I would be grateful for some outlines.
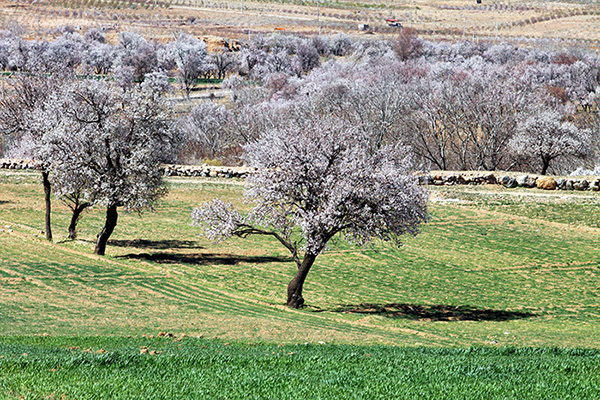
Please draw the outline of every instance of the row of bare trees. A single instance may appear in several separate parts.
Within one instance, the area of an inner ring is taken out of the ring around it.
[[[331,60],[309,74],[299,77],[278,73],[269,74],[260,85],[236,76],[225,81],[225,86],[232,90],[230,97],[225,104],[206,103],[194,108],[183,125],[190,141],[185,158],[188,163],[208,158],[219,158],[232,163],[242,146],[285,117],[279,109],[283,103],[310,103],[326,114],[349,122],[368,133],[379,145],[401,143],[411,147],[417,156],[422,167],[444,170],[531,170],[539,173],[571,171],[585,162],[593,164],[599,135],[598,90],[586,94],[586,105],[557,97],[547,80],[532,81],[518,74],[523,64],[499,64],[488,62],[479,57],[455,63],[418,58],[402,61],[386,53],[356,58]]]
[[[254,36],[238,53],[207,54],[203,41],[181,33],[171,43],[159,44],[132,32],[120,33],[116,45],[108,44],[102,33],[93,29],[82,35],[68,29],[54,41],[26,41],[6,31],[0,35],[0,63],[5,68],[54,77],[57,71],[92,70],[108,74],[126,92],[137,86],[159,92],[168,92],[173,73],[188,96],[207,62],[224,65],[220,76],[236,72],[223,83],[232,93],[226,102],[202,104],[190,111],[181,124],[188,140],[180,155],[180,161],[193,163],[216,158],[226,163],[236,162],[243,146],[264,124],[269,125],[271,116],[277,118],[276,102],[316,101],[328,112],[360,124],[382,143],[399,142],[412,146],[424,168],[447,169],[524,169],[560,172],[583,165],[578,160],[588,158],[588,166],[594,164],[598,144],[598,84],[600,80],[600,59],[598,55],[578,50],[553,52],[542,49],[525,49],[506,44],[447,43],[422,40],[406,31],[392,42],[351,38],[345,35],[304,37],[285,35]],[[525,121],[545,118],[549,109],[561,123],[571,123],[569,146],[553,146],[564,150],[532,154],[517,135],[526,135]],[[5,137],[1,144],[3,152],[11,145]]]

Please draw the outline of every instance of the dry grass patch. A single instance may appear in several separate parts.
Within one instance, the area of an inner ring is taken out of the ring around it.
[[[388,1],[326,2],[321,3],[319,20],[315,2],[302,5],[276,1],[245,1],[243,14],[240,1],[203,2],[182,0],[155,5],[151,3],[144,5],[132,1],[114,2],[95,2],[91,5],[83,6],[76,2],[52,0],[42,4],[30,2],[18,3],[2,0],[0,6],[6,22],[17,22],[34,31],[50,30],[58,26],[70,24],[85,29],[99,24],[116,31],[133,30],[160,40],[170,40],[173,29],[186,31],[197,36],[208,35],[231,38],[242,38],[257,32],[273,32],[277,29],[283,29],[287,32],[314,34],[320,30],[327,35],[342,31],[359,35],[358,24],[367,24],[380,36],[395,36],[398,30],[386,26],[386,18],[399,18],[404,25],[418,30],[427,37],[458,39],[463,37],[472,38],[495,36],[504,37],[566,38],[587,41],[600,40],[600,31],[598,27],[598,7],[564,1],[523,3],[510,0],[499,3],[478,5],[471,1],[440,1],[433,3],[422,0],[401,3]]]

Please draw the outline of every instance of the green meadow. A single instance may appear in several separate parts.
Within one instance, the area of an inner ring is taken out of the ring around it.
[[[177,342],[170,338],[39,338],[5,337],[0,342],[0,389],[2,398],[77,399],[270,399],[533,399],[566,398],[574,399],[596,398],[600,388],[599,370],[600,355],[597,351],[585,350],[486,348],[453,349],[447,348],[301,344],[278,345],[266,343],[236,342],[187,338]],[[148,353],[140,353],[145,348],[150,349]]]
[[[95,237],[103,225],[104,211],[96,207],[82,215],[77,241],[66,240],[70,210],[56,200],[53,205],[54,244],[43,240],[43,194],[37,173],[0,170],[0,398],[203,398],[596,398],[600,390],[600,252],[600,196],[595,192],[545,192],[535,189],[505,189],[495,186],[431,187],[430,194],[431,220],[416,238],[406,237],[400,249],[383,242],[365,250],[337,240],[318,260],[308,276],[304,294],[308,306],[298,311],[285,307],[285,289],[295,270],[287,250],[270,238],[236,239],[216,244],[204,238],[191,224],[190,209],[216,196],[243,206],[243,181],[202,178],[169,178],[170,193],[153,211],[140,214],[121,213],[105,257],[92,255]],[[143,348],[156,349],[156,354],[143,353]]]

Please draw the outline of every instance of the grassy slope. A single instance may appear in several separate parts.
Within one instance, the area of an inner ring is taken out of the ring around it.
[[[529,196],[517,197],[489,188],[435,188],[433,195],[443,201],[431,203],[432,221],[416,239],[408,238],[400,251],[381,244],[375,250],[362,251],[341,242],[334,245],[329,253],[321,257],[309,277],[305,294],[310,307],[297,312],[283,307],[285,286],[294,272],[288,256],[278,244],[264,238],[215,244],[198,237],[196,229],[189,226],[189,210],[203,200],[221,195],[238,202],[243,187],[234,181],[217,182],[174,178],[172,193],[154,212],[139,216],[122,214],[106,258],[92,256],[93,239],[102,225],[102,210],[95,210],[82,217],[80,241],[50,244],[40,239],[39,229],[43,226],[42,195],[35,174],[13,175],[0,171],[0,228],[9,224],[14,232],[0,232],[0,335],[136,335],[166,331],[232,339],[247,339],[291,343],[317,342],[368,343],[462,347],[476,345],[586,347],[597,348],[600,343],[598,300],[600,276],[596,217],[584,217],[597,209],[599,203],[595,193],[564,200],[564,193],[549,199]],[[65,208],[56,203],[54,224],[57,238],[64,234],[69,215]],[[412,304],[408,306],[381,307],[389,303]],[[358,307],[367,302],[378,307]]]

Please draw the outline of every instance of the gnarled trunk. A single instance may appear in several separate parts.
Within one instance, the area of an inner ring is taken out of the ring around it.
[[[49,171],[42,171],[42,175],[43,185],[45,197],[45,233],[47,241],[52,241],[51,214],[51,185],[49,179]]]
[[[543,157],[542,160],[542,166],[541,175],[546,175],[548,169],[551,161],[552,160],[548,157]]]
[[[68,230],[69,234],[68,235],[69,239],[74,240],[77,236],[77,232],[76,230],[78,221],[82,213],[86,208],[90,206],[90,203],[86,202],[79,204],[74,204],[72,216]]]
[[[117,205],[112,205],[107,208],[106,220],[105,224],[102,230],[98,236],[96,245],[94,253],[100,255],[105,255],[105,250],[107,242],[117,224],[118,214],[117,209]]]
[[[314,263],[316,256],[311,254],[306,254],[300,266],[299,267],[295,276],[288,285],[287,294],[287,306],[294,308],[300,308],[304,304],[304,300],[302,296],[303,285],[310,269]]]

